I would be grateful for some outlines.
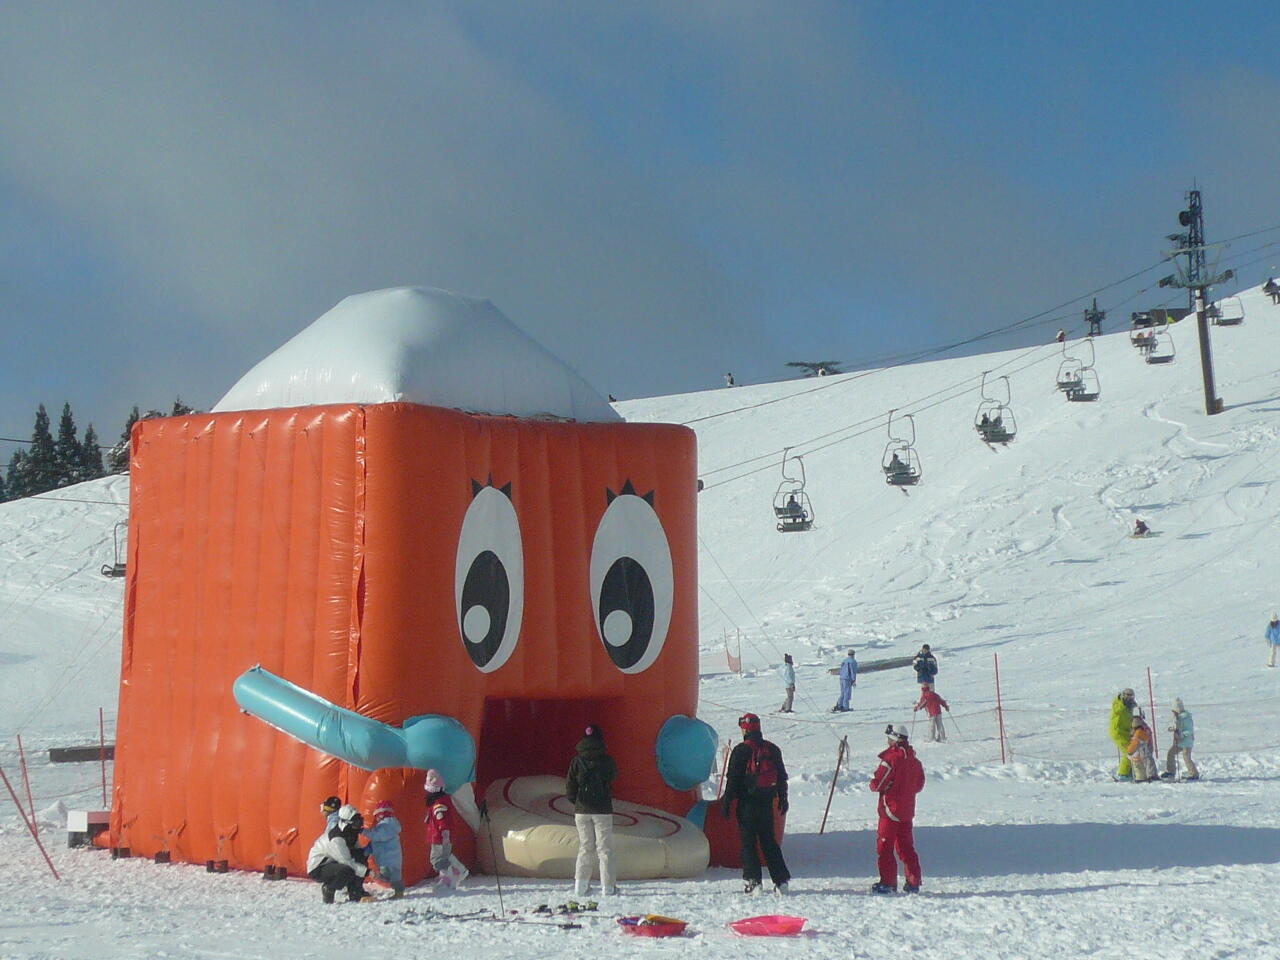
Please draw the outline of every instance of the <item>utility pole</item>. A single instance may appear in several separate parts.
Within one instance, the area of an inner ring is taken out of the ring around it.
[[[1089,331],[1088,336],[1100,336],[1102,331],[1101,326],[1106,315],[1106,311],[1098,309],[1096,297],[1093,300],[1091,308],[1086,308],[1084,312],[1084,319],[1088,326]]]
[[[1234,277],[1234,271],[1228,270],[1216,275],[1216,256],[1213,269],[1207,266],[1207,251],[1211,248],[1205,244],[1201,195],[1199,189],[1193,189],[1187,193],[1188,207],[1179,213],[1179,224],[1188,229],[1186,233],[1171,234],[1166,237],[1178,246],[1166,254],[1177,272],[1160,280],[1158,286],[1187,288],[1189,292],[1189,306],[1196,313],[1204,388],[1206,415],[1213,415],[1223,411],[1223,400],[1216,395],[1207,309],[1209,287]],[[1219,248],[1222,244],[1214,244],[1213,248]]]

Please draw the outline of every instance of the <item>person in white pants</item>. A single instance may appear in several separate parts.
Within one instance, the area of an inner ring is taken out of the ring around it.
[[[599,724],[590,724],[585,729],[584,736],[578,743],[566,777],[566,798],[574,804],[579,844],[575,866],[575,897],[589,894],[592,876],[598,859],[601,892],[604,896],[617,894],[616,872],[612,857],[613,815],[611,785],[617,774],[617,765],[605,748],[603,732]]]

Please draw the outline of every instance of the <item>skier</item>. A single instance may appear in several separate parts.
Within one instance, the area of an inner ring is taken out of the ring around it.
[[[1110,735],[1120,754],[1120,758],[1116,776],[1117,780],[1128,781],[1133,779],[1130,759],[1127,752],[1128,745],[1132,737],[1132,717],[1136,698],[1132,688],[1124,688],[1113,701],[1110,724]]]
[[[784,661],[781,671],[785,689],[785,698],[779,712],[784,713],[794,712],[792,708],[795,690],[795,671],[792,656],[784,653]]]
[[[724,377],[726,387],[731,387],[735,386],[735,380],[733,374],[730,372],[725,372]]]
[[[931,689],[922,690],[921,697],[914,707],[913,712],[925,709],[931,720],[930,739],[935,742],[943,742],[946,738],[942,715],[944,708],[949,714],[949,705],[941,696]]]
[[[840,691],[837,704],[832,708],[832,712],[848,712],[852,687],[856,686],[858,666],[854,649],[849,649],[846,657],[838,669],[829,671],[838,675],[840,682]]]
[[[400,837],[402,826],[396,817],[392,803],[384,800],[375,807],[373,814],[373,826],[360,831],[370,842],[370,852],[376,863],[376,873],[392,887],[394,899],[404,897],[404,887],[402,871],[403,857]]]
[[[929,644],[923,644],[919,652],[912,661],[912,668],[916,671],[917,681],[924,691],[931,689],[938,670],[937,660],[932,653]]]
[[[1156,779],[1151,730],[1147,726],[1141,710],[1139,708],[1132,716],[1132,736],[1127,748],[1127,754],[1131,761],[1133,772],[1133,781],[1138,782],[1147,782]]]
[[[921,870],[913,839],[913,824],[916,795],[924,789],[925,773],[911,746],[905,726],[889,724],[885,730],[889,746],[878,755],[881,762],[870,783],[870,789],[878,794],[877,855],[880,879],[871,888],[872,893],[896,893],[898,869],[895,853],[902,862],[905,878],[903,892],[918,893],[921,882]]]
[[[1280,286],[1275,279],[1269,277],[1262,288],[1262,292],[1268,296],[1274,304],[1280,305]]]
[[[337,818],[338,812],[342,804],[341,800],[336,796],[330,796],[321,803],[321,812],[326,816],[326,830],[331,829],[337,825]]]
[[[1141,537],[1145,536],[1151,532],[1149,528],[1141,518],[1135,520],[1133,536],[1137,537]]]
[[[613,813],[611,785],[617,775],[616,763],[606,750],[602,728],[597,724],[589,724],[578,744],[566,776],[566,797],[574,806],[579,843],[575,865],[575,896],[583,897],[588,894],[596,859],[599,863],[601,894],[608,896],[617,895],[616,872],[613,861]]]
[[[457,889],[469,874],[468,870],[452,853],[452,839],[454,820],[452,801],[445,788],[445,781],[438,771],[431,769],[426,772],[424,784],[427,813],[427,839],[430,846],[429,861],[438,874],[436,888],[443,891]]]
[[[310,851],[307,862],[307,874],[322,885],[322,902],[333,904],[337,888],[345,887],[350,902],[357,902],[374,899],[364,890],[363,879],[368,873],[367,861],[368,851],[358,845],[363,819],[355,806],[344,805],[338,810],[336,825],[317,838]]]
[[[1267,627],[1265,635],[1270,647],[1270,655],[1268,663],[1269,668],[1275,666],[1277,649],[1280,645],[1280,618],[1274,613]]]
[[[787,775],[781,750],[773,743],[763,739],[759,717],[751,712],[740,716],[738,723],[744,740],[734,747],[729,759],[722,805],[723,814],[729,818],[735,800],[743,866],[744,894],[757,894],[761,889],[762,873],[760,856],[762,852],[776,893],[785,896],[788,892],[790,874],[775,836],[773,812],[775,801],[779,812],[785,816],[788,810]]]
[[[1173,725],[1168,728],[1173,735],[1173,742],[1167,753],[1165,772],[1161,775],[1162,779],[1172,780],[1176,777],[1177,769],[1176,762],[1177,754],[1181,752],[1185,769],[1185,780],[1192,781],[1200,779],[1198,770],[1191,756],[1191,752],[1194,746],[1194,724],[1192,714],[1184,708],[1182,698],[1176,698],[1172,703]]]

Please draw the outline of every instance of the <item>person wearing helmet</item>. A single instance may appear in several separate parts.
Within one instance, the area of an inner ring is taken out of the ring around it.
[[[363,879],[368,873],[368,852],[359,845],[360,832],[363,826],[363,817],[353,805],[343,805],[337,812],[337,824],[317,838],[310,851],[307,862],[307,875],[321,884],[323,903],[333,903],[336,891],[340,887],[345,887],[350,902],[357,902],[374,899],[364,890]]]
[[[326,816],[326,830],[331,829],[337,825],[338,813],[342,803],[339,797],[335,796],[330,796],[321,803],[321,812]]]
[[[369,849],[376,865],[377,874],[393,888],[393,898],[402,898],[405,890],[402,876],[403,855],[400,837],[402,826],[396,817],[392,803],[388,800],[383,800],[375,808],[373,814],[373,826],[363,830],[362,834],[369,840]]]
[[[1129,781],[1133,779],[1131,762],[1128,753],[1128,745],[1132,737],[1132,717],[1136,699],[1133,688],[1124,688],[1113,701],[1110,725],[1110,735],[1118,750],[1119,762],[1115,778],[1122,781]]]
[[[736,817],[740,836],[744,893],[755,894],[761,890],[762,870],[760,858],[762,852],[776,893],[786,896],[791,876],[775,837],[774,804],[784,817],[788,810],[787,775],[781,750],[762,736],[759,716],[747,712],[738,721],[744,740],[733,748],[729,758],[721,811],[728,818],[736,801]]]
[[[925,773],[909,742],[907,730],[901,725],[886,726],[887,748],[878,755],[880,763],[870,782],[870,789],[878,794],[877,858],[880,878],[871,888],[872,893],[886,894],[896,892],[898,871],[897,859],[901,859],[905,878],[903,890],[908,893],[918,892],[921,884],[921,869],[913,838],[913,825],[916,795],[924,789]]]
[[[428,769],[425,776],[424,785],[427,813],[427,839],[430,846],[430,863],[438,874],[437,888],[443,892],[456,890],[469,875],[469,871],[452,852],[452,840],[454,825],[453,801],[447,791],[443,776],[436,770]]]
[[[1155,765],[1152,742],[1152,734],[1139,707],[1132,715],[1131,738],[1126,751],[1131,763],[1134,782],[1148,782],[1156,779]]]

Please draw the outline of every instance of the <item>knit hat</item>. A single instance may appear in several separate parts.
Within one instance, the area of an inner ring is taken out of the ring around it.
[[[1126,688],[1121,691],[1121,697],[1135,698],[1135,693],[1132,688]]]
[[[603,730],[599,724],[591,723],[586,726],[584,732],[585,737],[596,739],[603,741],[604,737]]]
[[[753,732],[759,732],[761,728],[760,719],[755,713],[745,713],[739,719],[738,724],[740,728],[744,733]]]
[[[424,784],[425,791],[429,793],[439,792],[445,790],[445,783],[444,779],[438,771],[434,769],[429,769],[426,773]]]
[[[1172,705],[1173,712],[1178,713],[1184,712],[1184,705],[1181,698],[1175,698]]]
[[[373,822],[376,824],[389,817],[394,817],[395,813],[393,805],[390,800],[382,800],[375,806],[372,817]]]

